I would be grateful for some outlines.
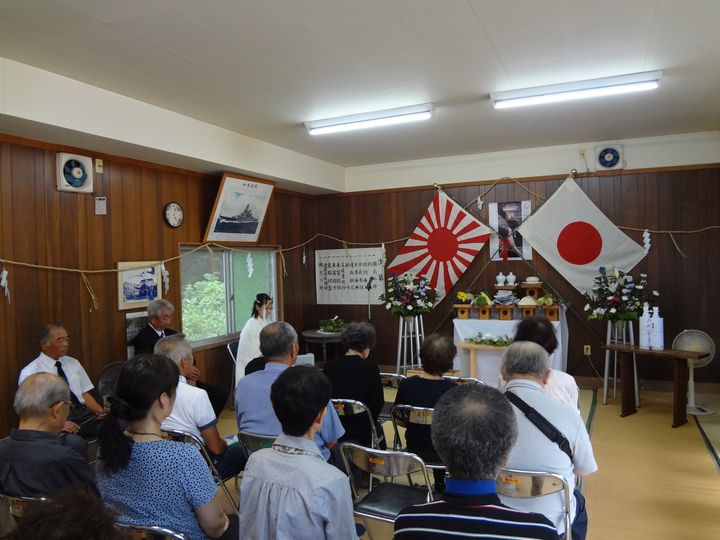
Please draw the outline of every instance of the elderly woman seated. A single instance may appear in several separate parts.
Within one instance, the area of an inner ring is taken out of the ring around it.
[[[375,328],[370,324],[365,322],[354,322],[349,324],[343,329],[341,337],[346,352],[344,356],[329,363],[324,370],[325,375],[329,378],[332,385],[332,398],[350,399],[360,401],[370,408],[373,422],[376,422],[384,404],[384,394],[379,370],[376,363],[368,359],[370,351],[375,344],[376,338]],[[340,418],[347,433],[340,439],[353,441],[366,446],[370,446],[370,426],[367,418],[362,415],[355,415]]]
[[[456,347],[451,339],[437,334],[432,334],[425,339],[420,350],[420,355],[423,371],[421,375],[410,377],[400,383],[395,401],[396,405],[401,404],[429,408],[434,408],[437,402],[443,394],[456,385],[454,381],[443,379],[443,374],[452,368],[454,358],[456,354]],[[440,459],[432,446],[430,425],[409,424],[406,428],[406,439],[408,451],[415,453],[427,461],[439,463]],[[434,470],[436,491],[441,491],[444,486],[444,472]]]
[[[161,435],[161,423],[172,411],[179,374],[177,365],[166,357],[155,355],[140,355],[125,363],[117,381],[116,398],[112,399],[110,412],[101,426],[99,443],[101,457],[97,477],[98,488],[105,503],[117,513],[120,521],[132,524],[161,526],[181,532],[194,539],[219,538],[229,529],[229,519],[223,512],[217,495],[218,489],[206,463],[196,448],[183,443],[166,440]],[[228,537],[238,538],[238,531],[228,531]]]

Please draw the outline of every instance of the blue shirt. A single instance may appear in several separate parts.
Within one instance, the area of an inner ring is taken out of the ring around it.
[[[184,533],[194,540],[208,538],[202,530],[193,510],[210,502],[216,494],[217,487],[206,463],[196,448],[184,443],[163,440],[133,444],[130,460],[126,468],[113,474],[103,470],[101,461],[97,470],[97,483],[102,498],[106,505],[117,512],[119,521],[133,524],[162,526]]]
[[[270,398],[270,389],[272,385],[282,372],[289,367],[285,364],[274,362],[268,362],[263,371],[258,371],[245,376],[238,382],[235,392],[235,399],[237,423],[241,431],[264,435],[279,435],[282,431],[281,425],[274,412]],[[324,446],[328,442],[337,440],[346,433],[334,408],[329,402],[328,412],[325,416],[320,429],[315,436],[315,441],[326,461],[330,458],[330,450]]]

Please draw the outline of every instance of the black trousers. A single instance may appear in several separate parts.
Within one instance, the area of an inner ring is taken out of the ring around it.
[[[205,390],[207,393],[216,417],[219,417],[225,406],[228,398],[228,392],[214,385],[208,384],[197,379],[196,383],[196,387]]]

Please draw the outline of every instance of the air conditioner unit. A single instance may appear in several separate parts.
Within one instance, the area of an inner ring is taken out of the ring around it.
[[[62,153],[58,153],[56,158],[57,160],[57,190],[82,193],[93,193],[93,161],[91,157]]]
[[[618,169],[622,169],[626,166],[623,157],[622,145],[603,145],[595,148],[595,171]]]

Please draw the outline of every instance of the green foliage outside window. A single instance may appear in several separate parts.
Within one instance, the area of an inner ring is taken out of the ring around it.
[[[188,283],[183,290],[183,330],[188,340],[192,342],[211,337],[227,334],[227,323],[225,297],[225,284],[220,281],[219,273],[214,273],[205,273],[202,280],[192,283]]]

